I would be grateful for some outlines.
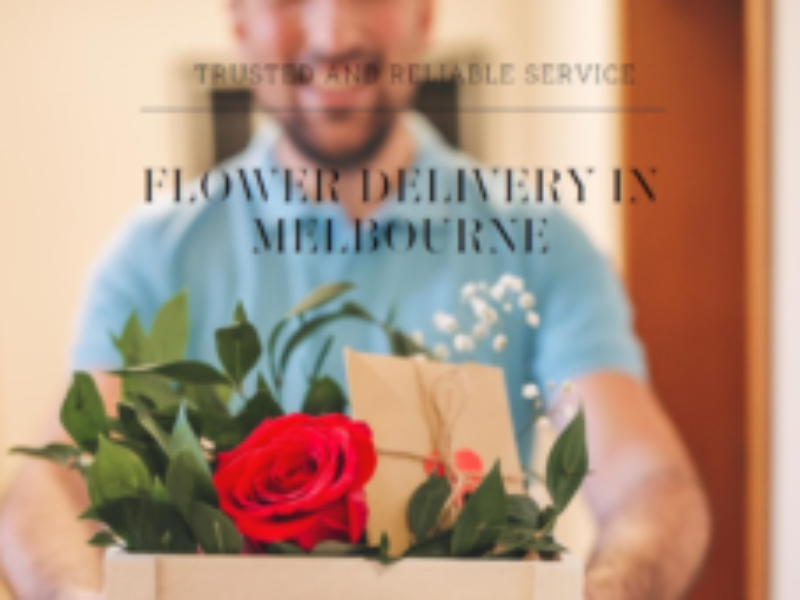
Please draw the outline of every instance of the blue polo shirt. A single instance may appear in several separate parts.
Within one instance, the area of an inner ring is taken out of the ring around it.
[[[279,132],[276,126],[263,127],[243,153],[221,166],[219,173],[206,182],[205,191],[186,189],[200,198],[194,203],[166,201],[143,205],[130,219],[95,266],[84,299],[72,356],[73,369],[88,370],[116,367],[121,362],[108,332],[119,332],[134,309],[147,327],[161,304],[184,289],[190,293],[191,327],[188,356],[217,363],[213,330],[229,322],[237,302],[242,301],[250,318],[263,334],[312,289],[330,281],[350,281],[357,286],[346,298],[360,303],[382,318],[395,308],[395,324],[407,332],[421,331],[428,346],[448,342],[452,360],[477,360],[503,366],[509,396],[523,461],[527,462],[534,429],[525,426],[535,407],[520,394],[525,383],[534,382],[544,391],[548,382],[559,383],[597,370],[617,370],[641,379],[646,375],[642,349],[632,329],[629,303],[614,272],[577,226],[554,204],[518,198],[510,204],[500,178],[480,184],[468,176],[479,165],[447,145],[423,117],[414,114],[407,119],[416,144],[414,167],[423,175],[403,198],[391,197],[359,229],[361,245],[356,252],[356,226],[335,202],[299,201],[296,187],[280,175],[273,151]],[[460,298],[463,286],[470,282],[495,283],[504,273],[520,278],[535,298],[540,325],[534,329],[510,296],[495,306],[508,347],[499,355],[492,348],[491,339],[480,342],[473,353],[457,353],[450,338],[437,330],[432,319],[437,311],[454,315],[463,324],[472,321],[472,308]],[[381,353],[389,351],[383,332],[354,320],[337,324],[335,342],[323,370],[345,385],[343,347]],[[288,409],[298,410],[313,362],[330,330],[300,348],[289,366],[282,399]],[[253,179],[246,187],[236,175],[240,169],[247,173],[262,171],[267,200]]]

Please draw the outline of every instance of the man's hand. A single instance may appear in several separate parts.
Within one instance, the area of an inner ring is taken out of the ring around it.
[[[591,473],[586,484],[587,497],[599,524],[599,540],[587,574],[587,600],[677,600],[685,594],[699,570],[710,540],[710,517],[703,490],[690,459],[679,437],[649,388],[629,376],[612,372],[599,372],[581,378],[576,383],[586,410]]]
[[[24,462],[18,475],[9,488],[4,502],[0,509],[0,558],[8,584],[17,598],[43,600],[97,600],[101,597],[91,590],[100,588],[102,576],[102,551],[86,544],[97,528],[85,521],[79,521],[77,517],[89,507],[89,501],[84,484],[78,474],[45,462],[29,460]],[[94,377],[110,414],[114,414],[119,392],[118,382],[107,374]],[[47,444],[56,439],[66,439],[66,434],[54,424],[46,436]]]

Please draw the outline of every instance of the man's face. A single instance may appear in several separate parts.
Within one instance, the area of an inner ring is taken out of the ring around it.
[[[396,120],[413,98],[414,88],[406,83],[391,83],[389,65],[417,62],[426,45],[431,19],[431,0],[233,0],[235,32],[245,59],[251,64],[309,65],[314,75],[312,82],[284,83],[279,76],[274,83],[265,78],[255,89],[258,102],[274,114],[298,149],[313,160],[326,166],[344,168],[357,166],[372,156],[382,144]],[[348,66],[352,73],[363,75],[366,68],[379,76],[366,83],[344,75]],[[339,74],[338,81],[328,76],[334,69]]]

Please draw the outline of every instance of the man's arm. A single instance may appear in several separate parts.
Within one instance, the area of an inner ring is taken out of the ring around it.
[[[586,484],[588,500],[599,523],[599,540],[587,574],[587,600],[673,600],[683,597],[699,570],[710,540],[710,515],[703,490],[691,461],[678,435],[650,389],[633,378],[623,374],[605,371],[585,376],[576,381],[587,417],[591,473]]]
[[[87,541],[97,529],[90,523],[76,519],[90,505],[83,482],[77,473],[39,460],[25,459],[20,472],[9,488],[3,505],[0,509],[0,558],[9,585],[18,598],[44,600],[80,600],[94,597],[89,591],[100,589],[102,577],[102,551],[88,546]],[[97,375],[96,379],[99,390],[111,411],[119,394],[117,381],[107,375]],[[66,433],[54,425],[46,442],[66,438]]]

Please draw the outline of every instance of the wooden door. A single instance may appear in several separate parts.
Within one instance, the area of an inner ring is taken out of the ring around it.
[[[625,120],[625,164],[658,170],[656,201],[641,200],[625,207],[625,270],[636,310],[638,329],[648,348],[652,377],[657,391],[685,437],[704,477],[712,503],[714,536],[710,557],[703,575],[691,597],[695,599],[761,600],[753,591],[754,564],[748,525],[751,460],[760,460],[748,421],[748,387],[749,383],[747,278],[747,201],[745,167],[745,10],[741,0],[706,0],[702,2],[640,1],[624,3],[623,58],[635,64],[636,83],[627,89],[627,105],[663,107],[663,112],[630,114]]]

